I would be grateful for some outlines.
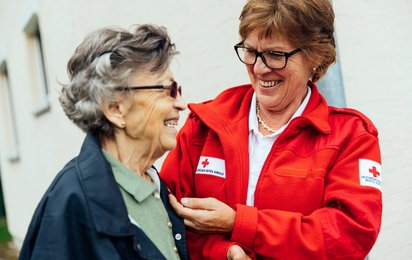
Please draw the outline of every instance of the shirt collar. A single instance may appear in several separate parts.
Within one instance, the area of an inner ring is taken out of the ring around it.
[[[103,150],[103,154],[110,164],[112,168],[116,182],[128,193],[134,197],[139,203],[141,202],[154,193],[160,184],[160,180],[159,183],[152,184],[146,181],[145,179],[129,169],[109,153]],[[150,177],[152,177],[154,169],[149,168],[148,173]]]
[[[146,173],[147,174],[149,175],[155,184],[158,192],[160,192],[161,188],[160,179],[157,171],[154,167],[153,165],[152,167],[147,170]]]
[[[260,133],[258,129],[258,122],[256,112],[256,93],[254,93],[252,97],[251,102],[249,113],[249,133],[260,134]],[[311,94],[311,88],[308,86],[307,88],[308,90],[306,95],[303,101],[286,125],[282,126],[279,130],[272,134],[268,135],[269,136],[273,136],[278,135],[287,127],[291,120],[299,116],[301,116],[309,101]]]

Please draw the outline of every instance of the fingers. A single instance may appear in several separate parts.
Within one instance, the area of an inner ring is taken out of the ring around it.
[[[232,260],[249,260],[251,259],[244,251],[240,246],[236,245],[232,245],[231,247],[230,245],[227,255],[227,259]]]
[[[186,227],[187,228],[192,231],[199,234],[205,234],[210,233],[201,226],[200,226],[195,222],[191,221],[187,219],[184,219],[184,223]]]
[[[169,199],[170,203],[178,215],[184,218],[185,219],[193,219],[197,217],[198,213],[194,210],[190,208],[184,206],[177,201],[176,197],[171,194],[169,194]]]
[[[198,225],[198,222],[192,221],[192,220],[200,217],[196,216],[199,214],[196,211],[189,208],[186,208],[181,204],[177,201],[176,197],[171,194],[169,194],[169,200],[176,213],[184,219],[184,225],[197,233],[204,233],[202,227]]]
[[[233,258],[230,259],[234,260],[251,260],[251,258],[245,254],[237,254],[239,255],[234,255]]]
[[[169,200],[173,208],[177,209],[178,208],[185,208],[183,207],[194,209],[202,209],[206,210],[211,209],[216,205],[217,200],[213,198],[182,198],[181,200],[181,204],[179,203],[174,195],[170,194],[169,195]]]
[[[178,215],[184,218],[186,226],[200,232],[231,232],[235,218],[236,212],[229,206],[213,198],[184,198],[181,200],[182,204],[178,202],[176,198],[172,195],[169,195],[169,199],[172,206]]]
[[[177,212],[181,211],[184,207],[179,203],[174,195],[170,194],[167,196],[169,197],[169,201],[171,205],[174,209]]]
[[[182,197],[181,202],[184,206],[189,208],[196,209],[211,210],[215,209],[219,201],[213,198],[183,198]]]

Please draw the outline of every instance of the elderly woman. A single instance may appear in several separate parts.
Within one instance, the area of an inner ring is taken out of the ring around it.
[[[176,126],[179,119],[179,112],[187,108],[181,97],[181,87],[177,84],[169,67],[170,61],[176,53],[175,46],[171,42],[165,28],[152,25],[140,25],[132,33],[121,29],[105,28],[90,34],[76,50],[68,64],[70,83],[64,86],[60,98],[61,104],[67,116],[81,129],[87,134],[79,155],[70,161],[56,177],[36,209],[21,251],[20,259],[187,259],[183,219],[176,215],[168,202],[168,192],[152,163],[176,145]]]
[[[376,128],[367,117],[355,110],[330,107],[317,89],[315,83],[335,60],[334,24],[334,14],[330,0],[291,1],[287,0],[248,0],[240,16],[240,41],[234,48],[240,61],[245,64],[251,83],[226,90],[213,100],[200,104],[189,104],[191,113],[178,136],[178,145],[170,153],[162,168],[161,175],[177,199],[171,197],[172,204],[191,229],[187,233],[188,249],[192,259],[335,259],[363,259],[371,249],[380,230],[382,206],[381,195],[381,160]]]

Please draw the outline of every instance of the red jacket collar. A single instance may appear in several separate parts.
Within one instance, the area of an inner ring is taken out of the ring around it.
[[[247,132],[247,122],[251,99],[254,92],[252,85],[248,84],[230,88],[224,91],[213,100],[204,102],[199,104],[189,104],[190,110],[195,114],[209,127],[217,133],[224,129],[226,129],[231,132],[233,131],[238,132],[240,127]],[[309,102],[300,119],[296,126],[301,127],[312,125],[321,132],[326,134],[330,133],[331,129],[328,120],[329,110],[326,101],[320,94],[315,84],[310,81],[307,83],[311,87],[312,93]],[[245,123],[239,124],[239,123],[245,120]]]

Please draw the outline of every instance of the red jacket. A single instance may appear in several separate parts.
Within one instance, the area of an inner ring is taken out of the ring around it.
[[[188,248],[192,259],[226,259],[228,247],[233,244],[241,245],[254,259],[363,259],[373,246],[380,229],[382,208],[380,169],[381,158],[376,129],[369,119],[356,110],[329,107],[313,83],[309,82],[312,92],[309,102],[302,115],[292,120],[284,131],[275,142],[264,164],[256,187],[254,207],[246,206],[249,169],[248,138],[248,116],[251,99],[254,92],[250,85],[241,86],[229,89],[220,94],[216,99],[199,104],[190,104],[191,113],[178,135],[178,143],[175,149],[170,152],[162,167],[161,176],[171,191],[179,199],[183,197],[214,197],[227,204],[236,210],[236,217],[232,233],[228,234],[199,235],[188,231],[187,238]],[[224,163],[223,170],[207,168],[208,161]]]

